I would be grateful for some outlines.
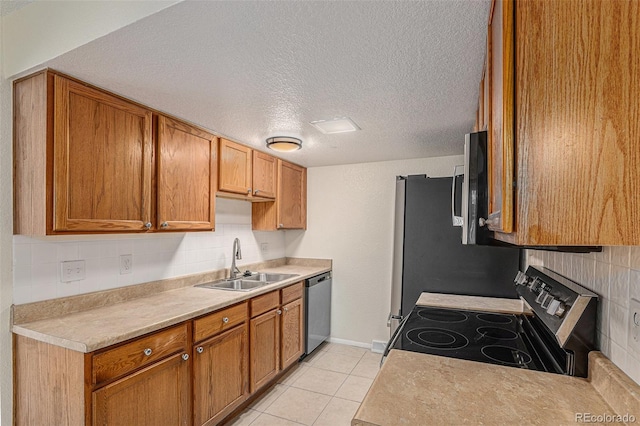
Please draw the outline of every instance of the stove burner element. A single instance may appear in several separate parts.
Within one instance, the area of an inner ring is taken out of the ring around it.
[[[511,317],[506,315],[492,314],[477,314],[477,318],[485,322],[497,324],[509,324],[513,321]]]
[[[422,318],[439,322],[448,323],[458,323],[466,321],[468,319],[467,315],[461,312],[455,311],[446,310],[438,309],[426,309],[418,311],[418,315]]]
[[[515,348],[505,347],[507,346],[490,345],[492,346],[486,346],[481,349],[482,354],[489,359],[503,364],[511,366],[526,367],[532,360],[531,356],[527,353]]]
[[[412,343],[433,349],[448,350],[454,350],[463,348],[467,346],[469,342],[467,338],[461,334],[454,331],[437,328],[415,328],[406,333],[406,336]]]
[[[486,338],[490,339],[499,340],[515,340],[519,335],[515,332],[510,330],[494,327],[490,327],[485,326],[479,327],[477,329],[478,336],[476,336],[475,341],[479,341]]]

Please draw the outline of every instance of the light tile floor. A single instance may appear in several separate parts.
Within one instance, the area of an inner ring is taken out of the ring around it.
[[[324,343],[298,365],[234,420],[230,424],[234,426],[260,426],[313,425],[348,426],[378,372],[381,355],[362,348],[332,343]]]

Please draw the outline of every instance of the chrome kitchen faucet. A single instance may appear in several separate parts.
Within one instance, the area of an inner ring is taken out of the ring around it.
[[[241,246],[239,238],[235,238],[233,243],[232,254],[232,262],[230,270],[230,279],[235,279],[240,272],[236,265],[236,259],[241,261],[242,257],[241,250]]]

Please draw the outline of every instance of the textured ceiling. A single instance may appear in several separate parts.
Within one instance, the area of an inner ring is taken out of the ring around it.
[[[486,41],[485,29],[491,0],[444,0],[411,2],[316,2],[306,1],[254,2],[248,1],[182,2],[52,60],[46,65],[190,121],[249,145],[264,149],[264,141],[268,136],[287,135],[302,137],[303,150],[279,156],[306,166],[317,166],[462,154],[463,136],[473,124]],[[354,133],[324,135],[307,123],[311,121],[342,116],[351,117],[362,130]]]

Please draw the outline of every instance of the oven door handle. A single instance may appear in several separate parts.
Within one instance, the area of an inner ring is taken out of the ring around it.
[[[387,344],[383,353],[383,355],[380,362],[381,367],[390,350],[393,346],[400,335],[401,332],[403,328],[409,317],[409,315],[407,315],[401,322],[397,328],[394,332],[391,338]]]

